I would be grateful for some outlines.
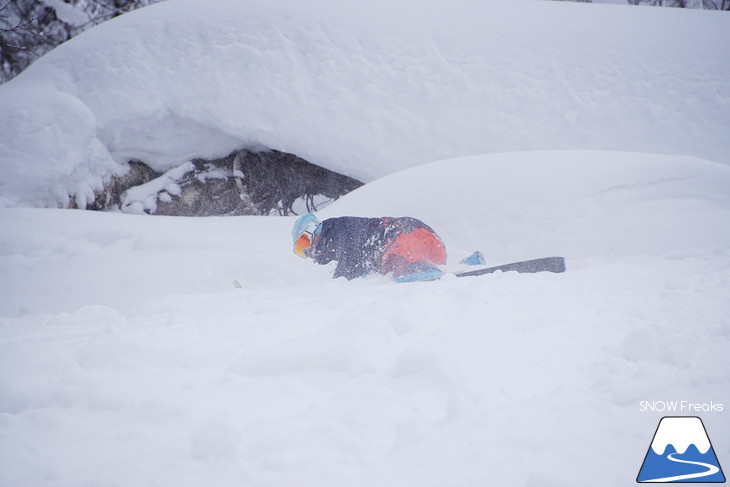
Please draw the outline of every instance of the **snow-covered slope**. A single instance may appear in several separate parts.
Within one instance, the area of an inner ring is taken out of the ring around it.
[[[51,52],[14,80],[0,87],[0,200],[4,205],[65,206],[69,194],[76,194],[82,207],[96,188],[128,158],[138,157],[162,171],[195,156],[220,156],[245,145],[258,144],[294,153],[317,164],[366,181],[428,161],[487,152],[545,149],[604,149],[690,155],[730,163],[730,59],[723,47],[730,44],[730,17],[721,12],[533,1],[347,1],[171,0],[125,15],[94,28]]]
[[[724,404],[726,411],[701,413],[712,438],[729,438],[730,312],[730,75],[730,18],[725,13],[550,2],[481,0],[374,2],[218,0],[170,0],[102,24],[52,52],[0,91],[0,224],[0,486],[407,486],[625,486],[634,480],[661,413],[640,412],[640,400]],[[290,217],[173,218],[35,208],[65,204],[70,193],[83,202],[127,157],[139,157],[164,170],[193,156],[218,156],[248,144],[282,149],[370,183],[326,208],[321,215],[411,215],[424,219],[442,235],[450,253],[449,267],[479,248],[492,264],[555,254],[567,257],[568,273],[526,275],[499,273],[486,277],[397,285],[386,279],[331,280],[331,270],[300,259],[291,252]],[[730,444],[718,441],[714,448],[720,460],[730,457]]]
[[[565,274],[495,274],[487,277],[398,285],[384,279],[330,280],[331,270],[297,258],[290,250],[290,218],[242,217],[197,219],[22,208],[0,209],[0,279],[0,463],[0,485],[67,486],[382,486],[493,485],[539,487],[632,484],[662,413],[640,413],[639,401],[675,399],[728,405],[730,317],[730,167],[695,158],[602,152],[554,152],[488,155],[440,162],[397,173],[361,188],[328,207],[321,216],[407,214],[422,217],[442,234],[450,250],[450,266],[475,248],[483,251],[491,263],[554,254],[566,255],[569,269]],[[713,439],[730,438],[727,412],[701,414]],[[721,462],[730,456],[730,445],[717,439],[716,452]]]

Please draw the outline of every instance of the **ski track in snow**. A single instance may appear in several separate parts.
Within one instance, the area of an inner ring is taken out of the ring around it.
[[[382,179],[339,200],[319,216],[410,214],[424,219],[444,237],[452,264],[478,247],[492,264],[555,253],[567,255],[568,272],[560,274],[499,273],[483,277],[397,285],[383,278],[348,281],[330,279],[332,269],[301,260],[291,252],[290,218],[244,217],[192,219],[37,209],[0,209],[0,256],[0,453],[0,485],[232,486],[237,485],[472,485],[579,486],[600,472],[603,485],[625,485],[635,474],[656,418],[638,411],[639,400],[683,397],[727,403],[730,290],[729,169],[699,159],[615,153],[546,152],[483,156],[431,164]],[[703,418],[716,438],[729,437],[728,423],[711,414]],[[424,185],[402,194],[403,182],[416,178]],[[443,189],[444,201],[435,201],[429,188],[438,183]],[[718,442],[718,458],[728,457],[730,449]],[[585,159],[594,161],[592,171],[579,170]],[[521,175],[532,172],[541,183],[526,181]]]

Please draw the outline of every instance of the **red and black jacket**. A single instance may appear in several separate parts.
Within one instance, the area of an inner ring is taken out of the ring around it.
[[[349,280],[360,277],[372,272],[384,274],[394,270],[393,260],[407,261],[406,264],[428,261],[438,265],[445,264],[446,254],[443,244],[432,228],[415,218],[407,217],[364,218],[360,217],[340,217],[324,220],[315,247],[309,255],[319,264],[326,264],[334,260],[338,263],[333,278],[342,276]]]

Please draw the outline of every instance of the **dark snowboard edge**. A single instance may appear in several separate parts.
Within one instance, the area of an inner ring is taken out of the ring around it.
[[[499,271],[505,272],[514,271],[520,273],[529,273],[546,272],[561,273],[566,271],[565,257],[546,257],[537,259],[516,262],[488,268],[479,269],[472,271],[463,272],[455,274],[458,277],[467,277],[478,276],[493,273]]]

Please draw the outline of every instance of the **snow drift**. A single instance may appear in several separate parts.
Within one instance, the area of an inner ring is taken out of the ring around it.
[[[16,207],[0,209],[0,485],[65,486],[454,486],[497,485],[533,487],[622,486],[634,481],[660,413],[640,413],[640,400],[684,399],[728,404],[730,284],[729,62],[721,47],[728,45],[730,18],[722,13],[546,2],[369,2],[366,7],[325,0],[264,2],[171,0],[103,24],[59,48],[0,89],[0,194],[3,206],[59,206],[73,193],[82,201],[130,157],[140,157],[161,170],[181,164],[194,155],[212,157],[249,144],[282,149],[370,183],[328,206],[320,215],[415,216],[434,226],[447,244],[450,266],[477,248],[492,264],[547,255],[566,255],[567,273],[526,275],[499,273],[487,277],[398,285],[386,279],[331,280],[331,269],[301,260],[291,252],[290,217],[177,218]],[[730,422],[710,411],[702,417],[713,438],[730,438]],[[729,458],[728,444],[716,443],[717,457]]]
[[[320,216],[410,214],[423,218],[445,238],[451,266],[477,247],[494,263],[557,252],[569,258],[566,274],[496,274],[486,277],[397,285],[383,278],[331,280],[331,269],[297,258],[291,250],[291,218],[246,217],[176,218],[60,210],[13,208],[0,209],[0,271],[0,417],[1,485],[231,486],[453,486],[495,485],[535,487],[625,486],[635,479],[661,413],[640,413],[639,401],[672,398],[728,404],[730,285],[730,167],[690,157],[551,151],[455,159],[406,170],[360,188],[329,206]],[[729,438],[730,426],[723,413],[702,413],[712,438]],[[719,461],[730,457],[728,443],[715,440]]]
[[[260,145],[293,153],[309,161],[366,182],[404,168],[439,159],[489,152],[543,149],[607,149],[690,155],[730,163],[730,60],[722,48],[730,44],[730,17],[719,12],[532,1],[378,2],[292,1],[172,0],[135,11],[94,28],[49,53],[14,80],[0,87],[0,193],[3,205],[64,206],[74,194],[82,207],[106,178],[123,170],[126,159],[139,157],[161,172],[194,157],[221,157],[240,147]]]

